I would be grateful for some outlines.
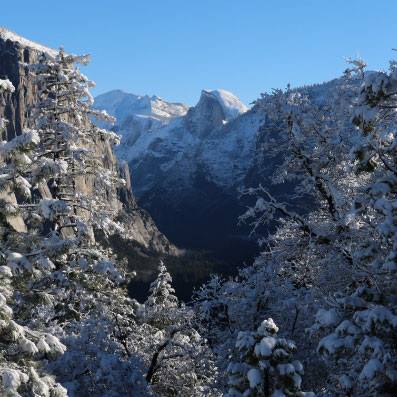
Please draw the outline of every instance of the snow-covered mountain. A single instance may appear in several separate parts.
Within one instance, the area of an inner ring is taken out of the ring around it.
[[[120,152],[119,157],[123,159],[127,157],[123,151],[125,148],[132,147],[141,134],[158,128],[167,124],[176,117],[185,115],[189,107],[180,103],[170,103],[163,100],[157,96],[150,96],[146,95],[142,96],[126,93],[120,90],[114,90],[95,97],[95,107],[99,109],[106,109],[109,113],[117,118],[117,131],[122,135],[123,145],[119,147]]]
[[[253,145],[255,133],[261,121],[253,112],[244,115],[248,109],[236,96],[224,90],[203,90],[199,101],[196,106],[189,109],[183,104],[168,103],[157,97],[141,96],[114,91],[101,95],[95,99],[95,107],[106,110],[117,118],[115,129],[122,137],[122,142],[117,151],[119,158],[132,164],[134,172],[134,188],[138,195],[151,190],[158,185],[159,177],[163,182],[183,178],[186,184],[190,182],[199,169],[206,169],[209,179],[219,185],[228,187],[239,182],[247,169]],[[139,180],[140,171],[146,175],[145,182],[141,184]],[[152,168],[149,176],[146,171],[147,167]]]
[[[197,105],[188,109],[185,105],[166,102],[157,97],[139,96],[118,91],[112,91],[97,97],[95,103],[97,108],[106,110],[118,118],[117,123],[114,128],[122,137],[122,143],[116,151],[119,158],[128,162],[132,171],[133,189],[140,203],[149,210],[161,229],[178,244],[195,248],[209,248],[222,235],[227,235],[226,239],[242,233],[236,226],[238,215],[243,211],[237,199],[236,191],[241,187],[254,162],[256,133],[263,120],[263,115],[254,108],[250,110],[233,94],[224,90],[203,90]]]

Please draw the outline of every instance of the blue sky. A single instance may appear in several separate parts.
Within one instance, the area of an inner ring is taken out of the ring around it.
[[[391,49],[397,47],[397,2],[392,0],[343,0],[243,0],[111,0],[39,0],[17,0],[1,6],[0,24],[31,39],[53,47],[64,45],[66,50],[75,53],[92,53],[93,61],[83,72],[97,82],[94,95],[117,88],[138,94],[156,94],[167,100],[196,104],[202,88],[222,88],[232,91],[247,103],[256,99],[260,93],[277,87],[296,86],[329,80],[340,74],[346,66],[345,58],[361,55],[372,69],[387,68],[388,60],[395,55]]]

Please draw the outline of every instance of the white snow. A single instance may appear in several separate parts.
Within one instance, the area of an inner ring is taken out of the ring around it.
[[[94,108],[105,110],[117,120],[117,126],[116,131],[121,137],[121,145],[116,148],[116,153],[120,159],[128,160],[130,156],[128,152],[138,139],[167,125],[174,120],[185,115],[188,110],[188,106],[181,103],[173,103],[167,102],[157,96],[137,95],[124,92],[120,90],[114,90],[98,96],[96,96],[94,104]],[[100,126],[110,128],[111,124],[104,122],[96,122]]]
[[[4,40],[9,40],[13,42],[17,42],[23,46],[24,47],[28,47],[33,49],[37,51],[46,53],[51,56],[54,57],[57,55],[58,51],[42,45],[38,43],[34,42],[23,37],[3,27],[0,27],[0,38]]]
[[[241,350],[249,348],[255,345],[255,340],[251,333],[247,332],[239,332],[237,339],[236,346],[239,350]]]
[[[287,364],[279,364],[277,365],[277,369],[280,375],[285,376],[283,375],[287,375],[294,374],[296,371],[294,365],[290,363],[285,363]]]
[[[323,327],[328,327],[337,324],[339,317],[335,309],[328,310],[322,309],[320,309],[316,314],[315,318],[318,323]]]
[[[104,109],[110,114],[116,118],[119,125],[121,125],[129,118],[133,117],[148,118],[152,118],[160,121],[165,122],[169,119],[185,115],[188,109],[187,105],[180,103],[173,103],[165,101],[158,96],[138,95],[127,93],[120,90],[114,90],[100,95],[95,98],[95,109]]]
[[[37,145],[40,141],[39,135],[36,131],[30,130],[25,130],[23,134],[17,136],[11,140],[7,142],[7,141],[0,142],[0,152],[7,154],[14,151],[19,151],[27,147],[33,146]]]
[[[54,354],[62,354],[66,351],[66,347],[65,345],[61,343],[59,339],[53,335],[49,334],[45,334],[44,336],[46,344],[51,348],[51,352]]]
[[[6,303],[6,299],[4,295],[0,292],[0,306],[4,306]]]
[[[19,339],[18,344],[20,351],[31,355],[38,353],[39,350],[33,342],[29,340],[24,337],[23,337]]]
[[[7,265],[12,269],[14,273],[18,272],[22,270],[26,270],[30,271],[32,269],[32,265],[31,264],[26,257],[16,252],[10,252],[7,257]]]
[[[248,109],[240,100],[239,98],[230,92],[223,89],[218,89],[214,90],[203,90],[202,93],[210,96],[214,98],[218,101],[222,108],[226,117],[224,121],[229,121],[237,117],[241,114],[246,112]]]
[[[107,260],[99,260],[94,269],[97,273],[105,274],[109,275],[112,279],[117,280],[121,280],[121,276],[117,270],[112,262]]]
[[[70,210],[66,202],[62,200],[54,199],[43,199],[40,201],[39,208],[40,212],[42,216],[46,219],[51,219],[58,214],[66,213]]]
[[[273,334],[277,333],[279,330],[278,326],[276,324],[272,318],[267,318],[269,319],[264,320],[258,328],[258,332],[263,335],[265,335],[269,332]]]
[[[262,358],[270,357],[276,344],[276,339],[272,337],[264,337],[260,342],[260,343],[255,346],[255,355],[258,357],[264,357]]]
[[[44,338],[40,338],[40,339],[37,344],[37,349],[38,347],[39,352],[47,354],[48,353],[50,353],[51,349],[49,345],[46,342]]]
[[[364,367],[361,372],[359,376],[359,380],[370,380],[374,378],[377,372],[379,372],[383,370],[383,366],[381,362],[377,359],[370,359]]]
[[[21,371],[13,369],[7,369],[9,368],[5,369],[0,369],[0,375],[2,379],[2,384],[3,384],[5,388],[12,390],[16,392],[16,391],[22,383],[26,383],[29,379],[29,377]]]
[[[12,272],[10,268],[10,267],[2,265],[1,267],[0,265],[0,273],[1,277],[5,278],[6,277],[12,277]]]
[[[7,79],[3,80],[4,79],[0,79],[0,93],[1,91],[5,91],[14,92],[15,90],[15,88],[11,82]]]
[[[261,371],[256,368],[252,368],[247,372],[247,376],[250,386],[250,388],[254,389],[262,383],[262,375]]]
[[[328,354],[334,354],[339,350],[346,346],[347,345],[351,346],[353,342],[352,337],[350,337],[342,338],[337,335],[334,333],[331,334],[326,336],[327,337],[322,338],[318,346],[318,350],[324,352]]]
[[[37,265],[39,269],[44,270],[51,270],[55,269],[55,266],[53,262],[47,257],[41,257],[36,261],[36,265]]]

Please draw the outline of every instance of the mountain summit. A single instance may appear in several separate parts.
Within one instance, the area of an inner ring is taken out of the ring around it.
[[[188,110],[188,106],[184,104],[167,102],[157,96],[139,95],[124,92],[121,90],[115,90],[96,96],[94,107],[98,109],[106,109],[106,111],[117,119],[116,131],[122,136],[123,146],[131,147],[143,133],[154,130],[167,124],[176,117],[184,116]]]
[[[158,96],[138,95],[125,92],[121,90],[113,90],[95,97],[95,103],[96,107],[106,107],[110,113],[117,118],[119,124],[123,123],[128,118],[132,115],[142,117],[151,117],[160,120],[165,120],[172,117],[183,116],[188,111],[188,106],[181,103],[175,103],[167,102]]]
[[[248,108],[233,94],[227,91],[220,89],[216,90],[202,90],[199,101],[196,106],[190,109],[187,116],[188,123],[191,123],[191,127],[199,136],[206,135],[211,131],[220,127],[229,122],[248,110]]]
[[[222,89],[218,89],[216,90],[203,90],[201,96],[200,101],[197,107],[199,107],[201,102],[206,100],[208,98],[215,100],[221,107],[223,112],[225,121],[229,121],[235,118],[249,109],[244,105],[239,98],[230,92]]]

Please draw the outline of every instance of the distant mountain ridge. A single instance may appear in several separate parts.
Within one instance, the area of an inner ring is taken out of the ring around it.
[[[120,123],[124,122],[125,119],[133,114],[144,116],[144,115],[153,117],[162,120],[173,117],[182,116],[188,111],[188,106],[181,103],[170,103],[155,95],[151,96],[147,95],[138,95],[127,93],[121,90],[112,90],[112,91],[99,95],[95,99],[95,103],[98,108],[104,105],[108,107],[110,112],[117,118]]]
[[[95,107],[101,109],[107,109],[108,113],[117,118],[117,131],[122,134],[123,146],[117,149],[122,149],[126,146],[132,146],[143,132],[150,131],[158,128],[169,123],[173,118],[177,117],[184,116],[188,110],[188,106],[181,103],[170,103],[163,100],[159,96],[137,95],[123,92],[122,90],[114,90],[95,97]],[[119,155],[120,158],[125,159],[125,155]]]
[[[135,179],[143,162],[154,156],[158,159],[158,164],[162,166],[158,171],[165,170],[169,171],[174,167],[181,167],[185,160],[190,163],[185,165],[178,173],[179,177],[183,172],[188,179],[201,165],[209,165],[210,173],[218,183],[230,185],[235,183],[238,178],[236,171],[237,163],[229,170],[226,183],[225,176],[226,164],[220,164],[225,162],[225,156],[230,162],[240,156],[238,163],[244,162],[243,156],[247,159],[246,144],[252,145],[253,134],[259,125],[250,117],[237,119],[249,109],[235,96],[224,90],[203,90],[196,106],[190,108],[182,104],[169,103],[155,96],[139,96],[132,94],[127,94],[117,90],[98,96],[95,100],[95,106],[100,109],[104,109],[117,118],[117,123],[114,130],[120,134],[122,139],[121,145],[116,149],[119,158],[133,164]],[[153,186],[147,181],[144,186],[139,183],[135,187],[137,192],[150,190]],[[218,147],[219,140],[225,138],[225,144],[220,152],[214,152]],[[163,175],[168,178],[171,174]],[[247,129],[244,123],[248,123]],[[236,118],[238,122],[234,124]]]

